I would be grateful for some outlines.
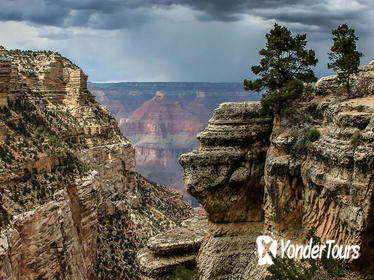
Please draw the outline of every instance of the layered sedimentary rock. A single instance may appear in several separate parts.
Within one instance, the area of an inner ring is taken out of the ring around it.
[[[198,264],[201,274],[200,279],[259,279],[263,275],[257,264],[255,240],[258,235],[272,233],[274,237],[289,239],[297,243],[304,242],[306,234],[313,226],[317,229],[317,234],[324,241],[332,239],[341,245],[361,245],[360,257],[355,266],[370,278],[374,274],[370,256],[374,253],[373,236],[374,120],[374,103],[373,88],[374,66],[371,62],[368,66],[360,67],[360,72],[352,78],[352,87],[348,95],[343,86],[336,85],[333,77],[322,78],[313,88],[308,88],[301,98],[284,107],[271,118],[260,114],[261,105],[257,103],[224,103],[217,109],[204,132],[198,135],[200,146],[197,150],[181,156],[180,162],[184,169],[184,178],[187,189],[203,206],[209,219],[209,234],[199,252]]]
[[[85,80],[79,81],[78,75],[72,73],[83,73],[80,69],[56,53],[9,51],[1,48],[0,56],[7,69],[1,77],[3,99],[1,121],[4,128],[1,159],[2,163],[0,184],[1,192],[1,227],[6,230],[2,232],[2,243],[6,244],[2,249],[0,264],[0,279],[96,279],[97,200],[99,187],[97,172],[85,167],[74,154],[87,145],[85,138],[93,135],[85,133],[85,127],[79,123],[99,127],[105,118],[96,119],[90,111],[100,109],[84,86]],[[68,104],[85,113],[85,118],[77,119],[68,108]],[[115,120],[108,116],[106,126],[120,139],[120,134],[115,131]],[[112,140],[99,140],[104,146]],[[122,137],[122,142],[129,142]],[[102,115],[109,114],[103,110]],[[63,110],[65,115],[60,115]]]
[[[79,155],[80,159],[86,162],[90,162],[90,166],[101,175],[98,179],[101,187],[98,198],[99,204],[108,199],[111,195],[124,193],[127,190],[134,189],[136,185],[135,158],[135,152],[133,147],[130,142],[123,142],[109,145],[92,147],[91,149],[81,151]]]
[[[7,106],[7,99],[12,98],[14,94],[18,87],[18,83],[17,81],[18,75],[16,66],[14,64],[13,65],[9,59],[4,58],[0,60],[0,106]]]
[[[179,265],[190,266],[195,264],[198,251],[207,233],[208,226],[207,221],[205,216],[195,216],[181,223],[180,227],[154,236],[148,240],[146,247],[138,251],[137,256],[137,264],[139,267],[143,279],[151,280],[152,279],[168,279],[168,275]]]
[[[374,65],[369,65],[361,68],[359,74],[353,77],[351,93],[347,96],[332,96],[327,93],[343,91],[329,78],[320,80],[316,86],[317,97],[308,102],[298,102],[297,109],[288,107],[275,119],[273,132],[271,138],[271,147],[268,152],[265,171],[266,190],[265,195],[265,221],[269,230],[274,230],[283,236],[295,238],[312,226],[316,227],[318,235],[324,240],[333,239],[342,245],[349,244],[360,244],[370,236],[363,233],[371,227],[373,170],[373,142],[374,136],[373,125],[374,99],[372,89],[374,82]],[[318,130],[320,135],[319,139],[315,141],[308,140],[308,133],[312,130]],[[371,246],[362,246],[362,253]]]
[[[97,104],[87,88],[84,72],[68,60],[53,52],[10,51],[0,48],[0,95],[2,103],[0,107],[0,263],[0,279],[14,280],[23,279],[137,279],[138,272],[133,264],[136,250],[144,245],[148,238],[164,230],[169,230],[191,215],[191,209],[182,199],[180,195],[156,184],[152,184],[136,174],[134,146],[120,133],[117,123],[104,106]]]
[[[197,260],[202,279],[258,279],[261,274],[254,259],[256,238],[261,232],[263,225],[263,211],[261,207],[264,190],[263,172],[267,150],[269,146],[269,138],[272,127],[272,118],[259,114],[260,104],[256,102],[245,102],[241,103],[224,103],[216,110],[206,129],[197,136],[201,146],[196,150],[181,156],[180,162],[184,169],[184,178],[187,189],[202,205],[207,213],[209,221],[209,234],[201,249]]]
[[[43,52],[21,51],[17,50],[13,51],[8,51],[1,47],[0,52],[0,56],[11,59],[13,65],[17,67],[19,82],[27,86],[30,90],[41,93],[45,96],[50,98],[55,101],[62,101],[70,105],[84,105],[85,98],[89,97],[87,87],[87,77],[81,69],[70,61],[57,53],[53,52]]]

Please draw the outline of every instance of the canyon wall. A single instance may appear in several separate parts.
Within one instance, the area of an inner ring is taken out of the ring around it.
[[[215,112],[206,129],[198,135],[199,148],[180,157],[180,162],[184,169],[184,179],[187,189],[202,205],[206,211],[209,222],[209,231],[200,249],[197,259],[201,279],[261,279],[264,275],[264,268],[259,267],[255,240],[258,235],[267,234],[301,243],[313,226],[323,241],[331,239],[342,245],[361,245],[360,257],[353,265],[370,278],[374,273],[371,257],[374,252],[373,218],[374,150],[374,62],[361,68],[360,72],[352,78],[352,92],[347,96],[343,86],[335,85],[334,76],[323,78],[314,86],[307,86],[302,96],[281,109],[273,118],[263,114],[260,103],[253,102],[221,104]]]
[[[10,51],[0,48],[0,128],[0,279],[14,280],[25,279],[138,279],[137,267],[133,265],[136,251],[145,244],[148,237],[172,228],[192,214],[191,209],[180,195],[157,184],[151,183],[136,173],[135,150],[128,139],[121,134],[116,121],[104,106],[97,103],[87,88],[87,77],[82,70],[67,59],[54,52]]]
[[[0,184],[1,191],[2,225],[6,230],[2,232],[2,242],[0,268],[0,279],[96,279],[96,254],[97,198],[100,191],[99,174],[93,170],[80,173],[74,166],[75,162],[67,163],[67,158],[79,161],[75,156],[76,151],[88,146],[84,139],[100,135],[99,130],[88,131],[86,127],[103,127],[100,122],[91,111],[100,109],[84,85],[87,78],[80,69],[56,53],[9,51],[2,48],[0,54],[3,62],[9,69],[6,75],[1,76],[2,92],[2,104],[3,108],[1,121],[5,131],[2,135],[2,155],[2,164]],[[115,130],[116,120],[108,118],[105,131],[111,130],[125,145],[130,143]],[[85,116],[79,119],[74,114],[79,110]],[[67,138],[74,139],[75,143],[67,144]],[[57,117],[63,110],[65,115]],[[110,141],[102,140],[102,145]]]

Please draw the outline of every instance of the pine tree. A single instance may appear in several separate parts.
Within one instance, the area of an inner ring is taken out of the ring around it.
[[[333,38],[333,44],[331,48],[331,52],[327,54],[332,62],[328,64],[328,68],[337,71],[337,77],[336,82],[339,84],[345,84],[348,93],[350,96],[350,76],[358,72],[358,68],[360,63],[360,58],[364,55],[356,50],[356,42],[359,38],[355,34],[355,30],[350,28],[349,28],[347,24],[339,25],[338,28],[332,31]]]
[[[267,41],[265,47],[258,52],[263,57],[260,61],[260,65],[252,66],[251,69],[253,73],[261,77],[253,81],[244,79],[244,90],[251,90],[260,91],[266,88],[267,90],[262,99],[263,108],[278,107],[288,100],[295,98],[302,93],[303,86],[303,82],[314,82],[317,80],[310,66],[315,66],[318,61],[315,57],[315,51],[305,49],[307,43],[306,38],[306,34],[299,34],[292,36],[291,31],[286,28],[275,23],[273,29],[265,35]]]

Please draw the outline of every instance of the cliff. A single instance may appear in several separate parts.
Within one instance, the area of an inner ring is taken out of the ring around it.
[[[191,215],[191,209],[178,194],[160,185],[149,182],[136,173],[134,146],[121,133],[115,120],[104,106],[97,103],[87,88],[87,77],[80,68],[67,59],[54,52],[10,51],[0,48],[0,239],[0,279],[138,279],[138,272],[133,264],[136,250],[144,245],[148,237],[172,228]]]
[[[197,136],[200,144],[198,149],[181,156],[179,160],[184,169],[184,179],[187,190],[200,202],[206,211],[209,222],[209,231],[200,249],[197,261],[201,275],[199,279],[261,279],[264,275],[264,268],[257,265],[256,236],[272,233],[277,238],[289,239],[301,243],[311,227],[315,227],[322,240],[334,239],[341,245],[356,244],[361,246],[360,258],[352,265],[368,277],[373,277],[374,273],[371,257],[374,252],[373,217],[374,198],[373,194],[374,166],[374,62],[367,66],[360,67],[360,72],[353,77],[351,94],[347,96],[342,88],[334,83],[334,76],[323,78],[314,86],[308,86],[300,99],[294,101],[272,117],[262,114],[259,102],[223,103],[215,111],[206,129]]]

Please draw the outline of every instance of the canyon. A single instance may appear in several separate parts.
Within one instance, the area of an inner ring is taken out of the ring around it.
[[[221,102],[236,101],[259,100],[261,94],[245,92],[241,83],[89,83],[89,88],[100,103],[105,104],[117,120],[122,133],[128,137],[134,145],[136,150],[137,171],[152,181],[169,186],[182,194],[193,206],[197,206],[196,200],[185,191],[182,175],[182,169],[178,162],[179,156],[197,147],[196,134],[203,130],[214,110]]]
[[[147,180],[136,172],[134,146],[120,131],[117,122],[104,105],[97,103],[87,88],[87,77],[79,67],[56,52],[7,50],[0,46],[0,225],[0,280],[37,279],[137,279],[139,272],[134,264],[136,251],[144,245],[148,238],[160,232],[174,228],[183,220],[194,214],[190,206],[182,199],[181,195],[160,185]]]
[[[348,264],[357,274],[342,279],[373,279],[374,269],[371,257],[374,252],[373,218],[374,142],[374,62],[359,68],[359,73],[352,77],[350,95],[335,82],[335,75],[322,78],[314,85],[305,85],[303,94],[274,113],[264,112],[259,101],[224,102],[215,110],[205,130],[198,113],[193,113],[183,104],[162,91],[150,91],[138,107],[128,111],[122,123],[140,144],[146,134],[153,150],[165,139],[174,145],[192,148],[180,157],[186,189],[205,210],[197,214],[178,192],[149,180],[136,172],[136,148],[121,132],[118,123],[105,106],[97,102],[87,87],[87,77],[78,66],[56,52],[9,51],[0,47],[0,280],[38,279],[166,279],[178,265],[198,266],[200,280],[215,279],[263,279],[267,274],[266,267],[258,266],[256,237],[264,234],[301,244],[312,227],[323,242],[332,238],[342,245],[353,244],[361,245],[360,258]],[[159,151],[140,154],[156,164],[165,164]],[[194,146],[192,136],[197,133],[198,146]],[[152,84],[145,85],[154,89]]]

